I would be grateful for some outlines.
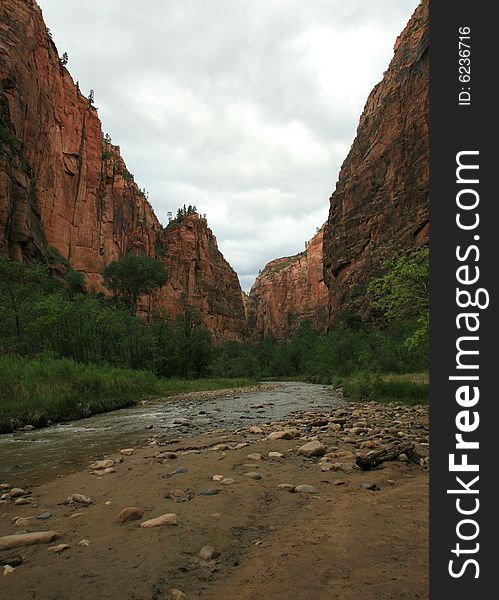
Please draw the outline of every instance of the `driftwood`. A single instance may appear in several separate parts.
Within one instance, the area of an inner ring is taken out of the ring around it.
[[[37,532],[11,535],[0,537],[0,550],[6,550],[14,548],[32,545],[40,543],[49,543],[61,537],[60,534],[54,531],[47,531],[45,532]]]
[[[379,450],[372,451],[365,455],[356,457],[356,464],[363,470],[370,470],[375,468],[386,461],[396,460],[402,454],[406,454],[409,460],[418,464],[420,458],[416,451],[413,443],[407,443],[403,444],[395,445],[391,447]]]
[[[0,557],[0,566],[4,566],[9,565],[12,567],[16,567],[22,564],[22,557],[19,555],[6,555]]]

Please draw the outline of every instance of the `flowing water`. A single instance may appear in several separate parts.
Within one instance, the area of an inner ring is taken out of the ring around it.
[[[12,484],[20,485],[48,479],[58,472],[75,469],[95,457],[121,448],[142,445],[154,434],[174,438],[196,435],[211,430],[221,428],[229,430],[246,425],[284,419],[295,411],[318,409],[327,409],[342,402],[332,387],[301,383],[279,383],[276,388],[243,393],[237,396],[202,399],[170,398],[98,415],[37,430],[0,435],[0,482],[7,481]],[[256,405],[264,405],[260,408],[250,408]]]

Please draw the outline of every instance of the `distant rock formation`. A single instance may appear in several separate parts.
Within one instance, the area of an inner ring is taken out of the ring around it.
[[[329,292],[323,280],[323,261],[322,256],[323,228],[309,242],[305,251],[294,256],[276,259],[267,264],[256,280],[250,292],[248,308],[248,322],[253,338],[258,340],[270,335],[279,340],[285,340],[295,331],[303,320],[310,319],[319,330],[325,331],[328,323]]]

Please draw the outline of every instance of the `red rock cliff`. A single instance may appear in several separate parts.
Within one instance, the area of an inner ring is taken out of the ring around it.
[[[354,308],[369,317],[369,306],[365,296],[366,285],[376,272],[381,255],[390,248],[407,248],[428,242],[428,183],[429,179],[428,136],[428,96],[429,78],[428,55],[429,38],[428,23],[428,0],[423,0],[395,44],[393,59],[381,82],[372,91],[365,106],[352,147],[341,169],[336,189],[330,200],[330,211],[324,237],[324,278],[331,292],[331,320],[346,308]]]
[[[74,83],[68,71],[60,62],[57,50],[44,24],[40,8],[31,0],[1,0],[0,5],[0,250],[19,260],[43,257],[49,245],[57,249],[75,269],[84,273],[89,287],[101,290],[101,272],[106,265],[131,249],[141,249],[149,255],[163,257],[169,269],[172,281],[155,298],[156,308],[178,311],[181,307],[179,298],[202,309],[205,321],[219,339],[239,339],[245,335],[246,325],[241,291],[237,277],[217,248],[215,238],[203,220],[190,218],[176,227],[163,230],[150,205],[128,171],[117,147],[105,141],[97,111]]]
[[[246,336],[246,316],[242,292],[237,275],[225,259],[218,248],[216,238],[208,227],[205,219],[196,214],[189,214],[178,224],[173,223],[161,231],[158,238],[159,257],[165,262],[169,275],[169,281],[161,291],[157,300],[157,305],[170,314],[176,314],[181,310],[186,302],[201,309],[205,325],[211,330],[218,341],[241,340]]]
[[[323,280],[323,259],[322,255],[323,239],[322,228],[309,242],[305,251],[295,256],[276,259],[268,263],[256,280],[250,292],[248,311],[249,315],[249,328],[256,340],[272,334],[277,340],[286,340],[304,319],[310,318],[319,330],[325,331],[328,321],[329,292]]]

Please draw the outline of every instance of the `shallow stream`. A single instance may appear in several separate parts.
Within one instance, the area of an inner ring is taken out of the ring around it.
[[[155,401],[82,419],[31,431],[0,435],[0,481],[18,485],[25,483],[33,484],[53,477],[56,473],[75,469],[95,457],[122,448],[143,445],[154,433],[171,439],[195,435],[219,428],[228,430],[265,421],[281,420],[298,410],[327,409],[342,402],[332,387],[296,382],[279,383],[275,389],[246,392],[230,397],[194,399],[175,397]],[[251,408],[262,404],[262,408]]]

